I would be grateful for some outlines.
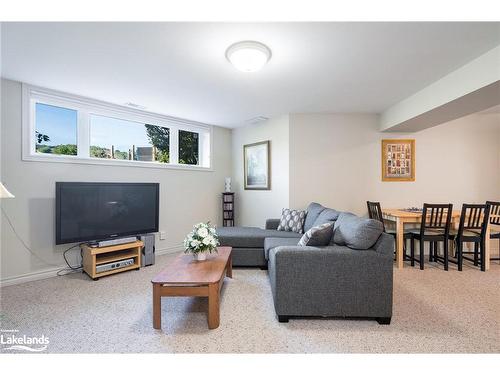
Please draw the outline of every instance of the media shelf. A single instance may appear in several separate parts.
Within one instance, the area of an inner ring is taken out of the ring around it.
[[[223,193],[222,194],[222,200],[223,226],[226,227],[230,227],[234,226],[234,193],[232,192],[225,192]]]
[[[86,244],[82,244],[81,246],[83,258],[83,269],[91,278],[95,280],[101,277],[130,270],[141,268],[141,255],[144,244],[142,241],[136,241],[131,243],[102,247],[91,247]],[[97,272],[95,266],[132,258],[134,262],[132,265],[125,267],[102,272]]]

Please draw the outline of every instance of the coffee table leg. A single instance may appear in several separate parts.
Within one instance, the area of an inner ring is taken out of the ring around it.
[[[153,327],[156,329],[161,329],[161,285],[159,284],[153,284]]]
[[[228,261],[226,268],[226,273],[227,277],[232,278],[232,255],[230,255]]]
[[[219,306],[219,283],[213,283],[208,286],[209,290],[208,297],[208,325],[210,329],[214,329],[219,326],[220,318],[219,313],[220,315]]]

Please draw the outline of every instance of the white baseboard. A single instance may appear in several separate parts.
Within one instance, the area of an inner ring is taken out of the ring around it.
[[[41,280],[53,277],[57,277],[57,272],[67,267],[62,263],[61,266],[56,268],[52,268],[40,271],[37,271],[19,275],[4,278],[0,280],[0,287],[4,287],[12,285],[20,284],[33,281]],[[156,257],[157,256],[176,253],[182,251],[183,249],[182,245],[178,245],[155,250]]]
[[[20,275],[4,278],[0,280],[0,287],[4,287],[6,286],[19,284],[33,281],[40,280],[52,277],[56,277],[58,271],[64,268],[62,264],[61,267],[56,268],[52,268],[41,271],[37,271]]]
[[[181,245],[177,245],[179,246],[174,246],[166,248],[160,249],[156,249],[155,252],[156,256],[175,253],[183,251],[183,246]]]

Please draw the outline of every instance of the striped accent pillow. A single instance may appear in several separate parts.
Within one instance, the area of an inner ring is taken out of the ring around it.
[[[331,239],[333,232],[333,222],[328,222],[330,223],[325,223],[318,226],[312,228],[305,233],[298,242],[298,246],[327,246]]]

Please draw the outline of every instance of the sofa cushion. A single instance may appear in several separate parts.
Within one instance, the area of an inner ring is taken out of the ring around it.
[[[266,237],[264,243],[264,250],[265,258],[268,259],[269,253],[269,251],[276,247],[283,246],[297,246],[298,240],[300,239],[296,238],[288,238],[270,237]]]
[[[264,239],[268,237],[296,238],[297,242],[302,235],[294,232],[289,232],[273,230],[267,230],[255,227],[222,227],[217,229],[217,233],[219,238],[220,246],[226,246],[246,248],[264,248]]]
[[[315,221],[313,225],[313,227],[319,226],[326,223],[334,223],[338,218],[340,214],[340,212],[333,209],[327,208],[325,208],[319,215]]]
[[[371,248],[377,241],[383,231],[383,226],[381,222],[373,219],[362,218],[350,213],[341,213],[335,224],[334,229],[333,242],[338,245],[344,245],[350,248],[364,250]]]
[[[288,209],[284,208],[281,216],[280,223],[277,229],[279,231],[289,231],[299,233],[303,233],[304,222],[306,215],[306,211]]]
[[[232,265],[235,266],[253,267],[258,266],[262,267],[267,265],[267,261],[264,256],[264,252],[262,248],[248,248],[232,247],[232,251],[231,255],[232,259]]]
[[[307,231],[313,227],[316,220],[322,211],[326,208],[319,203],[311,202],[307,208],[307,212],[304,224],[304,231]]]
[[[324,246],[328,245],[331,239],[333,230],[333,222],[329,222],[312,228],[307,231],[301,238],[298,243],[298,246]]]

